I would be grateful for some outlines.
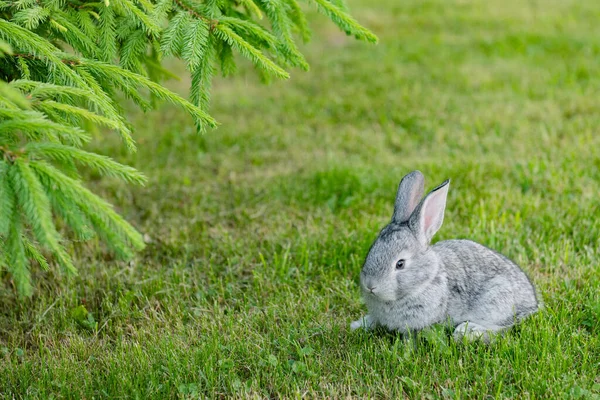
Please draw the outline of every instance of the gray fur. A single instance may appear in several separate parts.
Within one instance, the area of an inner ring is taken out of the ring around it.
[[[516,264],[504,256],[480,244],[467,240],[445,240],[430,246],[431,237],[442,225],[449,180],[433,190],[409,213],[404,213],[411,205],[401,206],[400,201],[414,202],[414,195],[423,184],[422,174],[416,170],[403,178],[397,195],[393,220],[380,233],[368,253],[360,277],[362,293],[370,314],[351,324],[352,330],[361,327],[368,329],[379,325],[406,333],[417,331],[436,323],[451,322],[455,327],[454,337],[490,341],[494,333],[500,333],[539,309],[534,287],[525,274]],[[396,264],[399,259],[405,259],[404,269],[396,270]]]

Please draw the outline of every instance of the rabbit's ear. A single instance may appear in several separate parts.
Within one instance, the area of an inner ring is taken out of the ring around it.
[[[443,222],[444,214],[449,186],[449,180],[447,180],[431,191],[418,206],[410,217],[409,224],[412,230],[425,245],[430,243],[433,236],[440,228]]]
[[[416,170],[406,175],[400,182],[395,202],[392,221],[398,223],[402,223],[408,220],[416,206],[417,206],[423,195],[424,189],[424,176],[420,171]]]

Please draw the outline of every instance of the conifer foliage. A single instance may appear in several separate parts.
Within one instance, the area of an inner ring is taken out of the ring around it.
[[[307,0],[304,6],[296,0],[27,0],[0,1],[0,269],[22,295],[31,295],[33,288],[30,271],[31,265],[47,269],[54,265],[71,274],[78,272],[65,246],[69,238],[85,240],[97,237],[120,257],[127,258],[144,246],[141,235],[105,201],[86,188],[78,172],[82,167],[135,184],[144,184],[146,178],[133,168],[120,164],[105,156],[84,150],[92,129],[103,128],[117,132],[128,149],[136,150],[132,132],[118,99],[124,95],[146,112],[160,100],[176,104],[191,114],[199,130],[215,126],[217,122],[207,113],[212,76],[219,70],[225,77],[236,72],[235,53],[251,61],[263,79],[288,78],[287,68],[298,67],[307,71],[308,64],[296,45],[296,39],[309,40],[310,33],[303,7],[314,6],[348,34],[375,43],[376,37],[347,14],[342,0]],[[158,82],[170,76],[161,63],[169,55],[184,60],[191,77],[190,97],[188,101],[165,88]]]

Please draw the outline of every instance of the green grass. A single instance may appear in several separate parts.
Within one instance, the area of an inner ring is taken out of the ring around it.
[[[354,42],[318,17],[312,19],[317,30],[312,43],[303,47],[312,68],[308,73],[293,71],[291,81],[262,86],[249,69],[233,80],[218,80],[213,93],[212,113],[222,124],[218,130],[197,137],[191,120],[178,109],[166,106],[148,115],[132,114],[140,151],[129,155],[113,133],[97,139],[96,150],[136,166],[150,177],[145,189],[91,176],[93,189],[109,199],[150,239],[146,250],[132,263],[120,262],[94,243],[73,245],[80,274],[75,279],[36,270],[37,295],[20,303],[10,286],[0,285],[0,398],[190,398],[207,397],[554,398],[600,398],[600,29],[600,3],[592,1],[410,0],[350,1],[352,13],[381,38],[378,46]],[[415,168],[425,172],[428,189],[449,177],[452,181],[445,222],[436,239],[471,238],[498,250],[520,263],[541,291],[547,307],[492,345],[455,344],[442,329],[429,330],[414,347],[390,333],[349,332],[349,323],[365,312],[358,290],[359,271],[368,247],[391,215],[396,187],[402,175]],[[71,310],[83,304],[94,320],[74,316]],[[170,85],[185,94],[186,80]]]

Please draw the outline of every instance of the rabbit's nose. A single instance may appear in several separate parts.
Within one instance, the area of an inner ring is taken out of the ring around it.
[[[375,286],[367,285],[368,290],[372,293],[373,293],[373,291],[375,288]]]

